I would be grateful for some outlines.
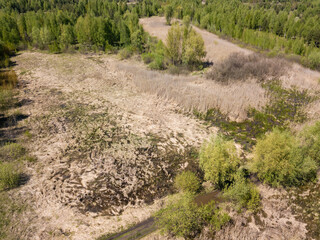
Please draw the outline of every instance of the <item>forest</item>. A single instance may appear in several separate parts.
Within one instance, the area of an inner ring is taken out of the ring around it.
[[[147,46],[147,38],[138,22],[140,17],[147,17],[155,15],[165,15],[169,21],[172,17],[182,19],[188,17],[193,24],[224,37],[237,40],[263,51],[267,51],[271,56],[284,54],[294,59],[298,58],[302,63],[312,68],[318,68],[320,63],[320,4],[316,1],[246,1],[234,0],[230,1],[216,0],[209,0],[204,2],[187,0],[170,0],[166,1],[154,0],[145,0],[128,4],[124,1],[82,0],[47,1],[43,0],[0,0],[0,40],[11,50],[33,48],[44,49],[54,53],[71,50],[82,50],[109,51],[114,48],[118,49],[129,46],[134,51],[143,52]]]

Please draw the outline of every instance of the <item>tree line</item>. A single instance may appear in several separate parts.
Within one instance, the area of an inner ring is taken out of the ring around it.
[[[301,0],[291,1],[285,0],[281,1],[269,0],[233,0],[229,1],[219,0],[207,0],[204,5],[201,1],[181,0],[168,0],[167,5],[165,10],[166,16],[173,16],[182,19],[189,16],[194,24],[211,32],[237,39],[243,42],[257,47],[263,50],[269,50],[274,54],[282,53],[298,55],[302,57],[302,62],[314,68],[320,67],[320,3],[315,1],[307,0]]]
[[[136,4],[128,4],[123,1],[85,0],[54,0],[50,1],[42,0],[0,0],[0,39],[2,43],[12,50],[21,49],[32,47],[49,50],[52,52],[64,51],[70,48],[81,49],[104,50],[113,47],[120,48],[129,45],[133,42],[137,49],[141,49],[143,44],[140,38],[142,38],[143,29],[139,25],[139,17],[147,16],[158,14],[158,10],[160,6],[158,2],[146,1]]]

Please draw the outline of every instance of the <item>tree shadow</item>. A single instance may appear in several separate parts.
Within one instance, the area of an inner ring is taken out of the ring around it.
[[[0,117],[0,128],[4,128],[16,126],[18,122],[23,120],[29,117],[29,115],[21,114],[16,114],[18,115],[4,116]]]

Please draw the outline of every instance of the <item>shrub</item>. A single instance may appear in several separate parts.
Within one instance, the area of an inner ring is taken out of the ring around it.
[[[154,57],[152,53],[146,53],[142,54],[142,59],[145,64],[150,64],[154,59]]]
[[[159,55],[155,55],[154,58],[153,62],[150,63],[149,66],[151,69],[156,70],[161,70],[165,69],[165,67],[164,56]]]
[[[315,50],[311,52],[307,58],[310,66],[312,68],[320,68],[320,51],[317,51]]]
[[[19,184],[20,174],[16,167],[11,163],[0,163],[0,190],[4,190],[13,188],[18,186]]]
[[[238,208],[242,208],[243,207],[255,212],[259,209],[260,205],[260,197],[259,192],[255,185],[252,183],[247,179],[245,177],[241,172],[238,172],[237,177],[236,175],[235,180],[232,185],[227,188],[224,193],[225,196],[236,202],[236,204]]]
[[[218,136],[213,138],[208,142],[204,143],[200,151],[200,166],[204,172],[204,178],[210,181],[221,189],[223,189],[225,185],[233,181],[234,174],[238,167],[240,163],[240,159],[237,150],[233,141],[226,141],[222,136]]]
[[[213,231],[219,230],[224,224],[230,220],[230,217],[225,213],[221,212],[216,206],[213,202],[203,206],[197,206],[193,201],[192,195],[188,194],[184,194],[171,199],[171,200],[167,206],[156,213],[155,216],[156,224],[161,228],[162,232],[168,233],[178,237],[183,237],[187,239],[194,239],[196,235],[200,233],[204,226],[210,226]]]
[[[305,158],[301,147],[299,146],[297,141],[289,131],[281,131],[277,128],[263,138],[258,140],[253,152],[254,156],[251,165],[251,171],[257,173],[258,177],[265,182],[273,186],[286,185],[298,185],[310,180],[316,176],[317,166],[315,161],[309,157]]]
[[[131,57],[132,55],[132,51],[128,48],[124,48],[120,50],[118,54],[121,60],[127,59]]]
[[[207,74],[207,78],[223,83],[228,83],[234,81],[245,81],[250,78],[254,78],[260,81],[264,81],[268,79],[272,79],[280,77],[284,73],[285,69],[285,65],[283,60],[273,58],[273,59],[266,58],[257,54],[252,54],[248,55],[241,53],[233,53],[227,58],[221,62],[213,66],[212,70]]]
[[[175,181],[175,187],[179,190],[185,192],[195,193],[199,190],[200,186],[200,181],[196,175],[193,172],[189,171],[184,171],[176,176]]]

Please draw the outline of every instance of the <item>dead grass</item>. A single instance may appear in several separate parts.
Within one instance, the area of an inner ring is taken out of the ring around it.
[[[277,79],[284,75],[285,71],[288,67],[288,63],[278,58],[267,58],[262,56],[258,54],[252,54],[248,55],[241,53],[232,53],[229,57],[213,66],[212,70],[207,74],[207,78],[214,80],[221,83],[242,82],[246,81],[251,78],[256,79],[259,83],[270,79]]]
[[[261,87],[259,83],[252,81],[233,83],[227,86],[219,83],[194,76],[175,76],[147,70],[127,63],[122,63],[118,65],[119,71],[129,73],[138,89],[143,92],[154,94],[164,99],[174,101],[185,110],[190,111],[196,110],[204,112],[212,108],[220,109],[223,114],[227,114],[231,119],[238,120],[244,120],[247,116],[247,109],[251,107],[259,109],[267,103],[267,98],[265,95],[265,90]]]

